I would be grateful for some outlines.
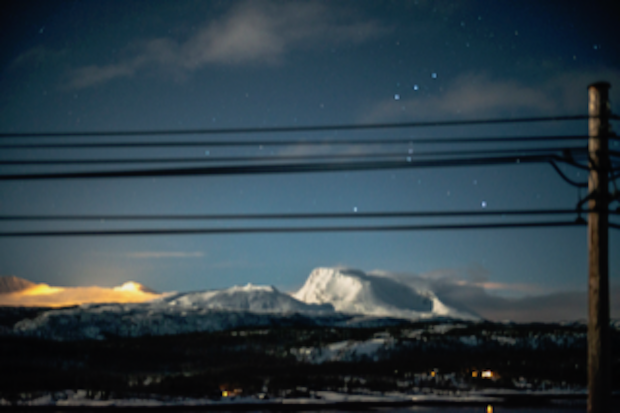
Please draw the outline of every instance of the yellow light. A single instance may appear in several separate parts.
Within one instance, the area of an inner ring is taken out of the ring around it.
[[[490,370],[486,370],[482,372],[481,377],[486,378],[492,378],[493,376],[493,372]]]
[[[45,295],[52,294],[63,291],[65,289],[61,287],[52,287],[47,284],[41,283],[43,284],[38,284],[25,290],[19,292],[19,294],[30,296]]]
[[[128,291],[135,292],[142,291],[142,286],[139,284],[132,281],[128,281],[118,287],[114,287],[113,290],[118,291]]]
[[[472,377],[478,377],[478,371],[472,371]]]
[[[147,301],[160,297],[160,294],[144,291],[142,285],[129,281],[120,286],[112,288],[95,286],[85,287],[53,287],[43,283],[35,285],[27,289],[11,293],[4,294],[0,294],[0,306],[29,306],[52,307],[59,307],[92,303],[135,303]]]
[[[487,405],[487,410],[486,408],[487,413],[493,413],[493,406],[491,405]]]
[[[431,374],[432,377],[435,377],[436,373],[435,371],[432,371]]]
[[[227,391],[222,391],[222,395],[223,397],[227,397],[229,396],[229,392]]]

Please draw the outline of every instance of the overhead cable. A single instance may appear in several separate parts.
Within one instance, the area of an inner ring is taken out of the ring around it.
[[[461,120],[427,121],[392,123],[315,125],[270,127],[213,128],[208,128],[177,130],[170,129],[164,130],[87,131],[45,132],[0,133],[0,139],[11,138],[54,138],[118,136],[150,136],[175,135],[237,134],[277,133],[292,132],[304,132],[329,131],[383,129],[391,129],[425,127],[454,126],[515,123],[524,123],[558,121],[569,121],[589,119],[589,115],[569,115],[567,116],[533,117],[515,118]]]
[[[563,162],[571,162],[559,156],[545,155],[529,155],[523,156],[486,157],[459,159],[385,161],[344,162],[294,163],[258,165],[234,165],[194,167],[100,171],[70,172],[44,173],[10,174],[0,175],[0,181],[15,180],[81,179],[124,178],[170,177],[264,174],[297,173],[379,170],[433,167],[451,167],[501,165],[527,163],[544,163],[553,160]]]
[[[569,178],[557,165],[554,161],[555,160],[549,160],[549,163],[563,180],[569,184],[575,187],[582,188],[588,187],[588,183],[586,182],[577,182]]]
[[[38,143],[0,144],[0,149],[18,150],[22,149],[35,150],[58,149],[84,149],[107,148],[141,148],[202,147],[246,147],[289,146],[342,145],[404,145],[437,144],[465,144],[488,143],[534,142],[553,141],[588,141],[588,135],[543,136],[475,137],[451,138],[406,138],[344,139],[296,139],[260,141],[256,140],[250,141],[237,141],[233,140],[227,141],[171,141],[149,142],[107,142],[85,143]]]
[[[163,229],[131,229],[97,230],[49,231],[8,231],[0,232],[0,237],[73,237],[96,236],[126,236],[185,235],[208,235],[241,234],[288,233],[362,232],[420,231],[433,230],[461,230],[484,229],[511,229],[541,227],[564,227],[583,226],[583,222],[573,221],[554,221],[550,222],[522,222],[500,223],[458,224],[405,225],[381,226],[332,226],[310,227],[261,227],[239,228],[185,228]]]
[[[551,154],[567,152],[587,155],[587,148],[577,147],[566,148],[558,147],[549,147],[547,148],[513,149],[483,150],[453,151],[412,152],[370,153],[293,155],[229,156],[213,156],[207,155],[200,157],[139,158],[90,159],[16,159],[0,160],[0,165],[22,166],[27,165],[71,165],[104,164],[161,163],[175,163],[252,162],[295,160],[335,159],[384,158],[414,159],[418,157],[487,155],[545,153]]]
[[[0,221],[159,221],[208,220],[273,220],[326,219],[365,219],[437,217],[482,216],[514,216],[537,215],[561,215],[584,214],[597,211],[593,210],[559,209],[535,209],[533,210],[497,210],[441,211],[404,211],[382,212],[352,212],[308,213],[256,213],[224,214],[162,214],[140,215],[133,214],[125,215],[96,214],[80,215],[0,215]],[[611,215],[620,215],[620,212],[610,211]]]

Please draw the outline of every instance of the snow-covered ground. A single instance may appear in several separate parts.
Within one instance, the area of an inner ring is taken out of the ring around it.
[[[356,403],[390,405],[417,404],[450,403],[456,406],[460,404],[485,403],[502,405],[506,397],[527,396],[553,397],[560,399],[564,397],[578,395],[585,396],[584,391],[570,391],[558,389],[551,389],[546,391],[528,392],[514,391],[503,389],[491,389],[480,391],[468,391],[450,392],[442,391],[413,394],[398,392],[360,392],[356,393],[329,391],[311,391],[308,397],[283,397],[265,398],[258,395],[223,397],[218,400],[207,398],[173,397],[133,397],[118,399],[113,398],[103,399],[89,395],[86,390],[67,390],[50,393],[19,401],[13,403],[5,399],[0,399],[0,407],[17,406],[32,406],[83,407],[147,407],[170,406],[207,406],[211,405],[244,404],[254,405],[258,408],[276,408],[281,404],[342,405],[348,403]]]
[[[379,337],[363,341],[357,341],[351,340],[331,343],[323,347],[303,347],[291,349],[291,352],[299,361],[316,364],[333,361],[353,361],[363,359],[377,360],[381,355],[381,351],[389,350],[394,347],[394,339],[390,337],[385,338]]]

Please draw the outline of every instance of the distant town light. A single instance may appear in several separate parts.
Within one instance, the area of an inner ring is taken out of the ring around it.
[[[486,371],[482,371],[481,376],[483,378],[492,378],[493,376],[493,372],[490,370],[484,370]]]

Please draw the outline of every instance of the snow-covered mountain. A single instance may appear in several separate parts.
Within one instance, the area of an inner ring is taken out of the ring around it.
[[[257,286],[250,284],[226,289],[197,292],[163,294],[150,301],[139,303],[86,304],[76,307],[45,311],[33,319],[25,319],[15,324],[12,331],[17,334],[62,340],[73,339],[102,339],[109,336],[134,337],[148,335],[161,335],[223,330],[252,327],[267,327],[279,325],[302,325],[362,327],[403,323],[397,319],[415,320],[438,318],[453,318],[467,320],[479,320],[475,315],[458,311],[443,304],[431,290],[419,279],[340,268],[318,268],[313,271],[302,288],[294,294],[288,294],[270,286]]]
[[[439,299],[421,280],[385,273],[365,273],[359,270],[342,268],[317,268],[311,273],[304,286],[292,296],[308,304],[331,304],[337,312],[412,319],[426,319],[436,317],[446,317],[471,320],[478,320],[477,316],[454,309],[442,303]]]
[[[257,286],[249,284],[245,286],[235,286],[227,289],[177,294],[153,301],[151,305],[177,306],[186,309],[196,309],[200,308],[218,310],[246,311],[260,313],[264,312],[285,314],[294,313],[334,312],[332,304],[314,303],[305,303],[296,299],[272,286]]]
[[[78,307],[46,311],[33,319],[25,319],[15,324],[12,331],[20,335],[33,336],[58,340],[103,339],[110,336],[135,337],[150,335],[169,335],[199,332],[205,332],[254,327],[267,327],[296,324],[321,325],[327,324],[334,325],[341,322],[345,325],[353,318],[336,314],[330,304],[306,304],[273,287],[248,285],[244,286],[237,286],[222,290],[182,293],[169,293],[147,302],[135,303],[84,304]],[[361,325],[364,320],[353,320],[353,324]]]

